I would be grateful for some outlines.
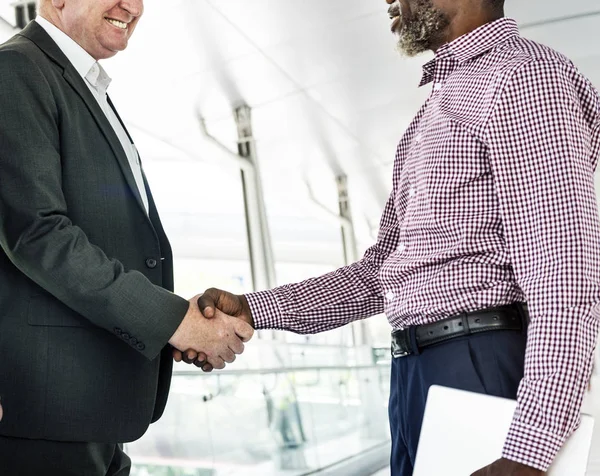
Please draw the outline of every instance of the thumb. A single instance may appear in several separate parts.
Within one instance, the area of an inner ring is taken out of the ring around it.
[[[200,310],[204,317],[209,319],[215,317],[215,312],[217,308],[218,297],[220,291],[214,288],[211,288],[207,290],[198,298],[197,303]]]
[[[238,336],[243,342],[248,342],[253,336],[254,330],[251,326],[241,319],[236,318],[234,322],[234,328],[235,332]]]

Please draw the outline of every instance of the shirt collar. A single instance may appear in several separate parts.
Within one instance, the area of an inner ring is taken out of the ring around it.
[[[111,82],[111,79],[106,72],[98,62],[94,62],[94,63],[84,78],[100,93],[105,94]]]
[[[513,19],[505,18],[488,23],[444,45],[438,49],[433,60],[430,61],[423,66],[423,75],[420,86],[427,84],[435,79],[437,70],[441,63],[450,63],[452,65],[444,76],[447,76],[456,67],[490,50],[497,45],[519,34],[517,23]]]
[[[65,33],[42,16],[38,15],[35,20],[48,34],[54,41],[72,64],[81,77],[89,82],[97,91],[105,93],[111,80],[100,64],[75,41]]]

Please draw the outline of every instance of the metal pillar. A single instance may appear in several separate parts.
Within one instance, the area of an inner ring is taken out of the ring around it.
[[[264,200],[255,145],[252,130],[251,108],[245,105],[234,109],[234,116],[238,131],[238,155],[251,165],[241,169],[241,176],[243,192],[251,271],[254,291],[269,289],[276,286],[276,280],[273,253]]]
[[[381,439],[385,437],[385,431],[380,423],[386,419],[383,403],[385,398],[381,393],[378,383],[378,371],[375,369],[357,370],[358,384],[365,424],[362,429],[362,435],[367,438]],[[345,264],[349,265],[358,260],[357,244],[351,212],[348,189],[347,175],[338,175],[336,179],[338,194],[339,213]],[[352,323],[353,338],[358,365],[371,365],[373,361],[371,336],[366,322],[363,320]]]
[[[351,212],[349,197],[348,179],[346,175],[337,175],[336,180],[338,195],[338,202],[344,259],[345,264],[348,265],[358,260],[358,253],[356,237]],[[355,347],[371,344],[368,329],[364,321],[359,321],[352,324],[353,339]]]
[[[358,255],[356,239],[354,230],[354,226],[351,213],[348,192],[348,180],[346,175],[340,175],[336,177],[336,181],[338,193],[338,200],[342,238],[344,257],[344,261],[346,265],[350,264],[358,260]]]

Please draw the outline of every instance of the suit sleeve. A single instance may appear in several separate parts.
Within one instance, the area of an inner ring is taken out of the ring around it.
[[[141,345],[134,347],[149,359],[155,359],[181,322],[188,308],[187,301],[153,284],[139,271],[126,271],[120,262],[107,256],[102,250],[89,241],[85,233],[71,222],[62,189],[61,174],[60,138],[58,128],[59,115],[50,86],[37,65],[22,53],[10,50],[0,52],[0,245],[11,261],[26,276],[66,305],[96,325],[112,333],[117,329],[136,337]]]

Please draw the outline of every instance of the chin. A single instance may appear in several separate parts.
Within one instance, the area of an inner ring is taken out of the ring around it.
[[[115,56],[118,52],[119,51],[108,50],[104,49],[101,51],[94,55],[92,55],[97,61],[111,58]]]
[[[114,56],[118,53],[125,50],[127,47],[127,43],[123,44],[111,45],[104,46],[102,54],[103,53],[107,59]]]

